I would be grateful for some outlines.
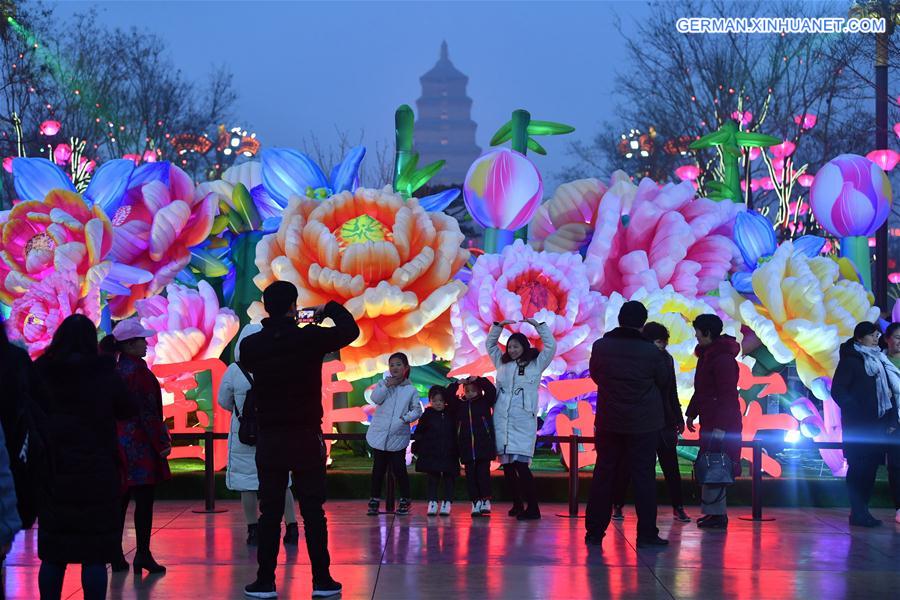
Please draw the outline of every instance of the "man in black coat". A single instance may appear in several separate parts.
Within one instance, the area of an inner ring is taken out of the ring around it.
[[[297,327],[297,288],[290,282],[278,281],[267,287],[263,294],[264,305],[270,316],[262,321],[263,330],[244,339],[240,348],[241,364],[253,375],[252,390],[256,407],[258,431],[256,458],[259,480],[259,499],[260,507],[257,581],[245,587],[245,595],[260,598],[276,598],[275,570],[279,546],[279,536],[289,472],[293,475],[305,531],[306,542],[312,570],[314,595],[319,597],[340,594],[342,585],[331,578],[326,518],[323,509],[326,485],[326,453],[322,435],[321,370],[325,356],[353,342],[360,333],[351,313],[338,303],[330,302],[316,312],[318,321],[328,316],[336,326],[328,328],[313,324]]]
[[[656,451],[659,433],[665,425],[665,414],[661,391],[667,384],[667,371],[662,352],[639,332],[647,320],[647,310],[640,302],[630,301],[623,305],[619,314],[619,326],[594,343],[590,360],[590,373],[598,388],[595,427],[597,458],[592,480],[586,514],[586,543],[599,546],[610,522],[617,464],[629,469],[635,495],[635,505],[638,518],[637,535],[638,546],[665,546],[668,542],[659,538],[656,523],[655,473]]]

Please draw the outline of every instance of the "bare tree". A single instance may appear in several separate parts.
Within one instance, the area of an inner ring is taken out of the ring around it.
[[[340,163],[351,148],[362,144],[365,138],[365,130],[360,130],[355,137],[350,132],[335,125],[336,143],[325,144],[317,134],[310,132],[302,138],[299,148],[319,165],[327,175],[333,167]],[[393,182],[393,146],[386,141],[377,139],[373,145],[366,146],[366,155],[360,167],[360,180],[362,185],[372,188],[380,188]]]
[[[793,2],[740,2],[689,0],[677,3],[654,2],[651,19],[635,24],[635,31],[626,36],[620,19],[617,25],[629,52],[628,66],[615,77],[620,102],[617,121],[604,123],[591,143],[574,143],[570,149],[575,161],[561,174],[567,178],[605,173],[620,168],[631,174],[667,181],[679,165],[696,162],[701,168],[701,182],[719,167],[715,150],[691,151],[686,145],[719,127],[737,112],[753,114],[743,127],[797,142],[795,165],[808,164],[811,173],[838,152],[867,152],[875,126],[866,112],[873,89],[859,74],[866,71],[864,45],[872,40],[869,36],[796,34],[786,35],[754,35],[733,33],[694,35],[678,33],[674,24],[679,17],[832,16],[846,11],[846,6]],[[815,114],[819,122],[810,130],[794,117]],[[773,193],[759,190],[760,207],[774,203]],[[767,170],[762,160],[750,164],[757,177]],[[627,158],[632,140],[640,147]]]
[[[0,83],[0,102],[6,109],[0,117],[0,151],[4,157],[21,155],[50,157],[55,146],[83,141],[85,159],[102,160],[152,152],[157,160],[171,160],[200,180],[223,171],[237,156],[216,151],[219,126],[228,122],[236,97],[231,74],[221,66],[211,71],[207,86],[198,86],[176,69],[160,37],[140,30],[107,29],[98,24],[95,9],[78,15],[64,24],[53,18],[52,10],[30,3],[18,6],[17,25],[4,35]],[[38,134],[40,122],[51,119],[61,123],[60,133],[49,137]],[[22,121],[21,137],[14,127],[13,113]],[[193,144],[172,145],[175,139],[194,140]],[[9,176],[3,182],[9,198]]]

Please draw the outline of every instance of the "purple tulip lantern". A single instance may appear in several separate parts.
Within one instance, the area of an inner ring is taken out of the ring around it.
[[[465,204],[474,220],[486,228],[484,246],[485,252],[497,252],[513,241],[514,231],[528,224],[539,207],[543,190],[541,176],[536,166],[523,154],[506,148],[500,148],[485,153],[472,164],[467,174],[463,189]]]
[[[858,269],[867,288],[871,290],[871,272],[868,239],[886,220],[891,210],[892,194],[890,182],[882,169],[875,163],[864,157],[851,154],[845,154],[835,157],[819,170],[810,190],[810,205],[816,219],[827,232],[841,239],[841,254],[851,260]]]

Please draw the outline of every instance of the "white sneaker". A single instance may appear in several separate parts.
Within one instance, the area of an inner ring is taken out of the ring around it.
[[[472,502],[472,506],[471,515],[474,517],[480,516],[482,512],[483,508],[483,504],[481,500],[475,501],[477,502]]]
[[[445,516],[450,515],[452,503],[448,501],[442,501],[440,509],[440,515]]]
[[[491,504],[490,500],[485,500],[481,503],[482,505],[480,511],[482,515],[487,515],[491,513]]]
[[[900,524],[900,510],[899,508],[896,512],[895,517],[895,522],[899,524]]]
[[[427,508],[427,516],[433,516],[437,515],[438,511],[438,503],[435,501],[429,501]]]

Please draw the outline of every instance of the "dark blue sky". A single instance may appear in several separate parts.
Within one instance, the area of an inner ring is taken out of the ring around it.
[[[158,2],[144,1],[88,2],[58,2],[57,14],[64,17],[97,5],[102,23],[125,28],[135,27],[159,34],[167,43],[176,65],[190,78],[202,78],[214,64],[225,63],[234,74],[240,97],[236,110],[241,125],[251,125],[265,146],[298,146],[303,137],[313,133],[325,143],[336,142],[335,125],[355,138],[364,129],[367,146],[377,141],[393,145],[393,110],[402,103],[413,104],[420,93],[419,77],[437,61],[441,40],[448,40],[451,61],[470,78],[468,92],[473,101],[473,118],[478,124],[477,141],[484,149],[492,132],[517,108],[529,109],[534,118],[567,122],[578,130],[571,136],[546,139],[549,158],[535,157],[549,185],[560,168],[572,160],[567,154],[568,137],[589,138],[600,122],[613,116],[613,73],[626,57],[612,19],[615,13],[621,15],[626,25],[650,12],[645,1],[585,2],[342,2]]]

